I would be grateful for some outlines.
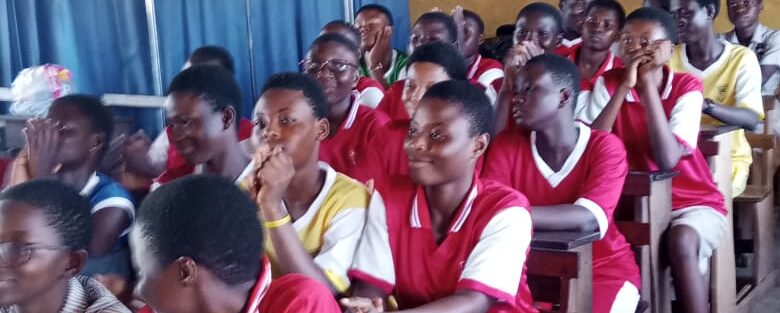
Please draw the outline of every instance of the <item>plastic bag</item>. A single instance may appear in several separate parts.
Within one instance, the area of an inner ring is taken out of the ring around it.
[[[72,92],[72,76],[69,70],[59,65],[53,64],[47,64],[39,66],[32,67],[22,70],[16,77],[11,86],[11,92],[14,100],[9,109],[11,115],[44,117],[47,113],[49,108],[54,100],[69,94]]]

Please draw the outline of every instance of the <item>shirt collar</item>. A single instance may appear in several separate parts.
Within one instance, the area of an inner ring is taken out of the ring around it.
[[[247,305],[243,313],[260,313],[259,308],[264,298],[267,294],[269,288],[271,284],[272,278],[271,267],[267,257],[263,257],[261,267],[262,271],[253,288],[250,294],[250,297],[247,302]]]
[[[94,192],[100,181],[100,179],[96,172],[92,172],[94,173],[92,174],[83,188],[79,193],[80,195],[84,197],[88,197]]]
[[[479,54],[477,54],[477,56],[475,60],[471,66],[468,73],[467,79],[473,79],[476,74],[482,59],[482,56]]]
[[[412,228],[420,228],[431,229],[430,212],[423,186],[418,186],[412,203],[412,207],[410,215],[410,224]],[[466,197],[460,205],[458,211],[456,211],[456,218],[451,221],[449,232],[454,233],[459,232],[472,212],[474,202],[479,193],[482,189],[482,185],[477,176],[475,175],[470,189]]]

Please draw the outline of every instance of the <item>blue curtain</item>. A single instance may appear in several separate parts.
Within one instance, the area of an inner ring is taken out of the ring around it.
[[[98,95],[109,93],[152,94],[151,64],[144,1],[112,0],[95,1],[91,0],[6,0],[0,2],[0,83],[8,87],[16,74],[23,68],[46,63],[61,64],[72,71],[75,91]],[[118,110],[119,115],[132,115],[140,125],[150,125],[150,131],[155,132],[154,126],[159,124],[159,113],[139,110]]]
[[[393,14],[394,23],[393,32],[393,46],[397,49],[404,51],[408,48],[409,36],[411,21],[410,22],[408,1],[390,0],[354,0],[354,12],[358,11],[361,6],[368,4],[379,4],[388,8]]]

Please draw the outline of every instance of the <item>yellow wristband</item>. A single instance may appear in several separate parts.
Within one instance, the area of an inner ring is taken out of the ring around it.
[[[263,224],[265,229],[272,229],[277,228],[291,222],[291,218],[289,214],[288,214],[283,217],[279,219],[272,221],[267,221]]]

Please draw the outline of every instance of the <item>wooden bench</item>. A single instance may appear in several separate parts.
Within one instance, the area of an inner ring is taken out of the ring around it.
[[[699,148],[707,160],[713,175],[714,180],[724,198],[724,203],[728,212],[726,229],[719,245],[710,260],[710,273],[709,280],[711,313],[731,313],[736,312],[737,299],[736,280],[736,271],[734,257],[733,219],[732,192],[731,174],[732,170],[731,159],[731,150],[733,139],[732,132],[739,128],[735,126],[712,126],[702,125],[700,131]]]
[[[670,283],[668,265],[664,258],[662,243],[663,236],[669,224],[671,213],[671,187],[672,179],[678,174],[673,172],[630,172],[626,179],[623,192],[614,217],[616,225],[634,250],[639,265],[642,278],[641,295],[642,300],[648,303],[651,313],[671,312],[671,304],[669,298]]]
[[[596,232],[545,232],[535,231],[531,243],[531,249],[527,262],[527,268],[528,284],[535,301],[552,305],[551,309],[542,312],[591,312],[592,308],[592,243],[599,239],[600,234]]]

